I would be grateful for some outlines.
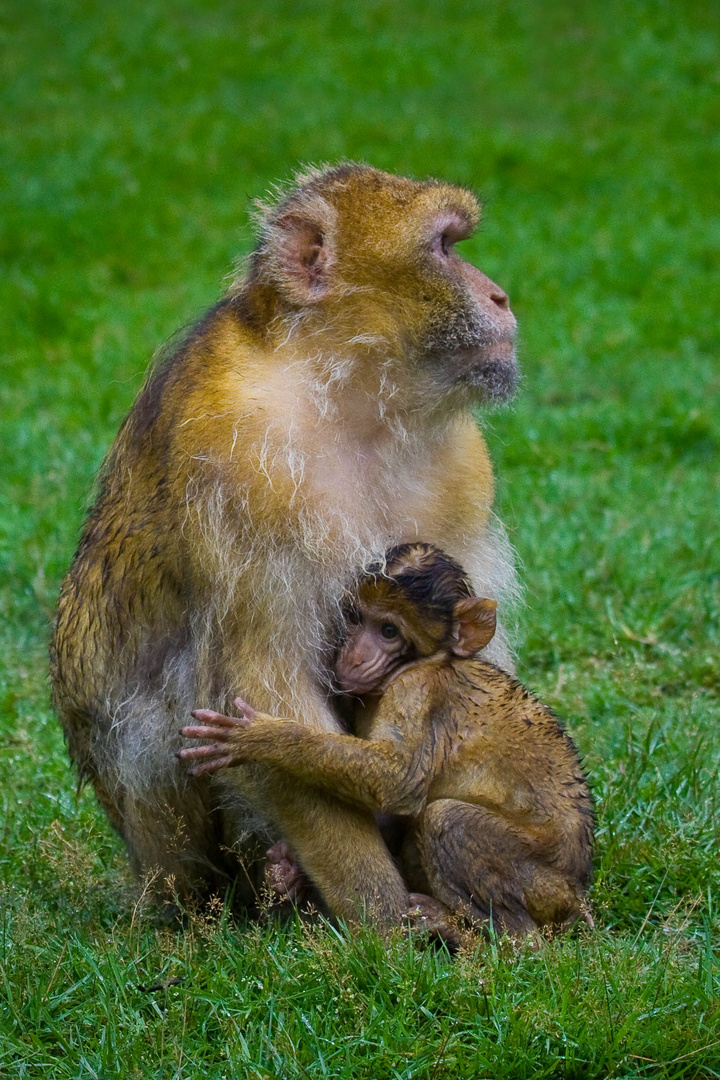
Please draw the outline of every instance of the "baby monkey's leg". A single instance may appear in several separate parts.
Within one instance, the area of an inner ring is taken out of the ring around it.
[[[555,829],[544,834],[524,832],[521,824],[480,806],[446,798],[429,803],[417,823],[417,841],[430,892],[456,912],[464,914],[476,924],[492,925],[499,932],[515,936],[532,932],[542,926],[567,927],[581,916],[592,926],[585,900],[586,884],[582,870],[575,874],[567,865],[569,839],[559,841]]]
[[[526,888],[532,878],[529,845],[524,844],[501,816],[482,807],[456,800],[445,799],[431,802],[420,817],[417,828],[417,840],[422,862],[432,893],[453,911],[466,917],[478,927],[492,925],[497,932],[516,936],[536,931],[538,924],[527,908]]]

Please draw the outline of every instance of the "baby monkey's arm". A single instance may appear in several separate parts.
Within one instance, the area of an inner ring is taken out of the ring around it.
[[[231,717],[209,710],[196,710],[191,714],[201,724],[183,728],[181,733],[187,738],[213,740],[207,745],[184,748],[178,752],[178,757],[195,763],[190,771],[194,776],[254,761],[272,765],[311,785],[332,793],[345,801],[371,810],[402,814],[414,814],[423,804],[431,781],[432,759],[429,741],[421,736],[427,728],[429,706],[425,700],[425,716],[411,715],[396,701],[392,711],[392,724],[382,724],[382,702],[378,718],[381,737],[370,742],[348,735],[313,731],[304,724],[259,713],[239,698],[234,702],[242,716]]]
[[[239,698],[235,704],[243,715],[237,719],[204,709],[192,713],[202,726],[184,728],[181,733],[189,738],[214,740],[207,746],[182,749],[178,756],[196,763],[191,771],[196,775],[250,762],[273,765],[296,778],[364,808],[399,814],[412,814],[421,810],[446,746],[444,717],[448,704],[448,678],[452,678],[452,657],[469,658],[488,643],[495,631],[495,600],[473,597],[462,567],[431,545],[419,544],[394,549],[382,574],[370,573],[360,585],[353,617],[348,619],[334,672],[339,690],[348,695],[370,700],[387,686],[378,704],[367,741],[347,735],[313,731],[308,725],[259,714]],[[431,607],[418,602],[418,595],[433,595]],[[410,590],[403,573],[415,582],[415,593]]]

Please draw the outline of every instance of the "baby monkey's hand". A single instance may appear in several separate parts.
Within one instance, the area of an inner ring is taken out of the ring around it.
[[[230,717],[208,709],[200,709],[192,711],[193,718],[201,723],[197,726],[186,726],[181,729],[181,734],[188,738],[214,740],[208,745],[190,747],[179,750],[176,755],[179,759],[197,762],[190,770],[191,776],[217,772],[221,769],[242,764],[251,759],[244,744],[243,733],[259,719],[273,719],[257,712],[239,697],[233,703],[242,715],[238,717]]]

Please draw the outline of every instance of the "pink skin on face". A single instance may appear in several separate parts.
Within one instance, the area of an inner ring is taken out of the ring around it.
[[[382,611],[363,607],[360,612],[360,621],[349,626],[346,639],[339,653],[335,667],[336,682],[341,692],[361,696],[379,691],[384,680],[407,657],[408,647],[394,619]]]

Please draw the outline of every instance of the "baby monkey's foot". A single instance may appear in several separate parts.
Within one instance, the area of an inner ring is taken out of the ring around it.
[[[309,882],[297,859],[293,849],[287,841],[281,839],[266,852],[268,860],[265,872],[265,882],[269,893],[279,900],[288,900],[298,904],[309,886]]]
[[[459,948],[465,941],[467,937],[467,931],[463,932],[458,917],[445,904],[430,896],[418,893],[410,893],[408,908],[404,914],[413,930],[428,931],[431,937],[440,939],[453,951]]]

